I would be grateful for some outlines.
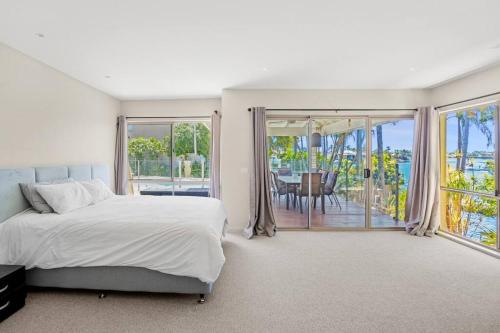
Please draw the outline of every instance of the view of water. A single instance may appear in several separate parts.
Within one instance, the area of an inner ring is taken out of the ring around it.
[[[477,241],[480,241],[482,236],[481,232],[487,230],[491,231],[495,231],[496,229],[497,220],[496,217],[486,217],[478,213],[470,215],[475,225],[468,231],[467,237],[468,237]],[[490,173],[486,166],[488,161],[492,161],[492,158],[475,158],[472,163],[472,164],[467,167],[465,171],[466,173],[466,177],[469,178],[473,176],[480,179],[485,175]],[[449,158],[447,162],[450,168],[455,168],[456,162],[456,158]]]
[[[399,169],[400,177],[404,178],[403,179],[403,183],[405,188],[407,188],[409,179],[410,178],[411,162],[399,162],[398,165],[399,165]]]
[[[467,237],[480,242],[482,236],[481,231],[488,230],[494,231],[496,228],[497,221],[496,217],[485,217],[480,214],[473,214],[472,218],[475,223],[474,227],[471,227],[468,233]],[[473,176],[479,179],[484,175],[489,173],[486,167],[487,161],[491,161],[491,158],[485,158],[479,159],[479,158],[474,160],[473,165],[469,165],[466,169],[466,176],[470,177]],[[409,162],[399,162],[399,170],[400,174],[403,179],[403,187],[407,188],[410,175],[411,163]],[[447,162],[450,167],[454,168],[457,160],[453,158],[449,158]]]

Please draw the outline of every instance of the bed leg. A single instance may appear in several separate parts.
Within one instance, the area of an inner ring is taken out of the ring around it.
[[[104,292],[99,292],[98,295],[99,300],[100,299],[104,299],[106,297],[106,293]]]
[[[200,297],[198,301],[198,304],[204,304],[206,300],[205,295],[206,294],[200,294]]]

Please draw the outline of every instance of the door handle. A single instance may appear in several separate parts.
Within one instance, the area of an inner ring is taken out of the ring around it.
[[[371,170],[367,168],[365,168],[364,171],[364,178],[370,178],[371,174]]]

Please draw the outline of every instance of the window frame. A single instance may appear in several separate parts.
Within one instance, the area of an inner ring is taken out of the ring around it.
[[[211,116],[195,116],[191,117],[187,117],[133,117],[133,119],[128,119],[127,125],[170,125],[170,143],[171,147],[170,158],[170,176],[165,177],[162,179],[157,179],[146,177],[138,179],[137,181],[146,181],[151,183],[155,183],[167,181],[172,183],[172,196],[175,196],[176,189],[176,185],[181,185],[184,183],[175,174],[175,167],[174,162],[176,159],[175,148],[175,136],[174,134],[175,126],[181,123],[196,123],[203,122],[211,124]],[[189,184],[202,184],[210,183],[210,176],[203,181],[201,180],[192,182]],[[210,137],[209,156],[207,160],[211,160],[211,130],[210,132]],[[129,179],[132,183],[135,179]],[[128,155],[128,146],[127,148],[127,157]]]
[[[500,237],[499,237],[500,223],[500,155],[499,151],[500,147],[500,100],[490,100],[472,104],[464,104],[458,107],[450,108],[444,108],[439,110],[439,148],[440,188],[440,192],[454,193],[458,193],[474,197],[481,197],[496,200],[496,245],[491,247],[480,242],[446,230],[441,229],[442,222],[446,220],[444,201],[440,199],[440,231],[453,237],[456,237],[466,242],[483,247],[483,248],[500,252]],[[482,106],[490,106],[495,105],[494,124],[494,136],[493,140],[494,146],[494,158],[495,166],[494,171],[495,187],[494,194],[447,187],[445,183],[446,181],[447,146],[446,126],[447,128],[446,114],[454,112],[464,112]]]

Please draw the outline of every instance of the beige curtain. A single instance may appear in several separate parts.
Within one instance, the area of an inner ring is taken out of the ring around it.
[[[405,215],[406,230],[413,235],[422,236],[424,235],[429,236],[433,235],[439,227],[439,116],[437,111],[432,107],[423,107],[418,109],[415,120],[413,151],[408,191],[406,200]]]
[[[127,130],[127,120],[125,116],[119,116],[118,119],[117,131],[115,149],[115,190],[116,194],[121,195],[126,195],[128,191],[128,154],[127,147],[128,143]]]
[[[210,196],[214,198],[220,199],[220,147],[221,125],[221,117],[218,111],[214,111],[211,117],[211,153],[210,182]]]
[[[250,166],[250,216],[248,224],[244,231],[244,235],[248,238],[258,235],[274,236],[276,231],[276,225],[271,203],[270,174],[267,151],[267,139],[265,115],[265,107],[256,107],[251,109],[251,133]]]

